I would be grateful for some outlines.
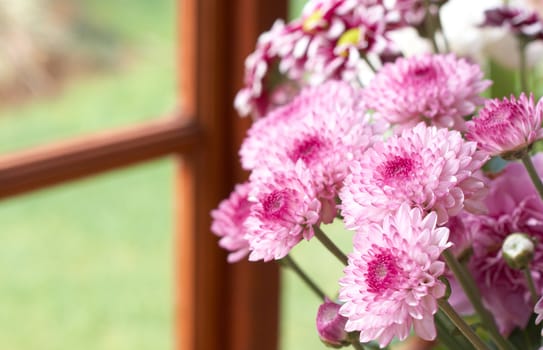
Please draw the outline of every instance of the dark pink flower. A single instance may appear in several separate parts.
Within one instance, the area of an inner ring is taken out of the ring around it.
[[[256,119],[267,113],[279,101],[273,100],[276,95],[272,94],[276,87],[269,86],[269,76],[273,74],[274,65],[278,64],[280,55],[286,50],[293,50],[296,38],[291,35],[294,30],[290,27],[285,25],[283,21],[277,20],[269,31],[262,33],[259,38],[254,52],[247,57],[245,61],[244,87],[238,92],[235,98],[234,105],[240,115],[245,116],[252,114]]]
[[[326,299],[324,303],[320,305],[317,314],[316,323],[317,331],[321,340],[326,344],[335,347],[339,347],[348,343],[348,338],[347,333],[344,328],[347,321],[345,317],[339,314],[339,310],[341,305],[330,300]]]
[[[502,246],[506,237],[515,232],[522,232],[536,239],[534,256],[530,268],[537,290],[543,290],[543,204],[522,164],[513,161],[496,177],[488,181],[489,192],[485,202],[489,212],[483,215],[468,215],[460,217],[464,222],[465,227],[471,230],[473,239],[473,253],[468,264],[470,270],[476,280],[481,291],[484,303],[495,318],[501,332],[508,335],[516,326],[524,329],[532,313],[529,293],[523,273],[510,267],[503,257]],[[543,155],[539,154],[532,159],[540,176],[543,175]]]
[[[536,12],[521,8],[510,6],[503,6],[490,9],[485,11],[485,17],[484,22],[479,26],[486,27],[504,27],[511,31],[514,34],[526,40],[539,40],[543,39],[543,23]]]

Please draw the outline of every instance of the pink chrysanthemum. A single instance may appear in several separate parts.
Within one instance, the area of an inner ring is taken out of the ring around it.
[[[245,222],[246,232],[245,239],[249,242],[250,250],[249,261],[263,260],[267,261],[280,259],[287,255],[292,248],[304,238],[308,240],[314,235],[313,226],[319,222],[319,216],[321,208],[321,204],[311,186],[311,178],[301,166],[294,169],[290,169],[280,173],[270,174],[269,178],[254,182],[250,196],[250,200],[253,204],[251,208],[251,212]]]
[[[488,100],[475,118],[467,123],[467,139],[477,142],[480,149],[492,155],[507,155],[507,153],[520,151],[528,147],[535,141],[543,137],[543,130],[541,125],[543,114],[543,100],[540,100],[535,107],[532,93],[528,99],[523,92],[518,100],[512,95],[510,99],[504,98],[502,100],[496,99]]]
[[[469,62],[452,54],[442,55],[425,54],[408,58],[401,58],[392,63],[386,64],[371,81],[365,91],[369,107],[377,111],[390,122],[405,127],[413,126],[419,122],[424,121],[440,127],[463,129],[464,125],[464,117],[470,115],[483,100],[479,95],[483,91],[490,85],[490,81],[483,79],[483,73],[478,65]]]
[[[512,233],[519,232],[525,233],[536,239],[534,257],[529,267],[537,290],[543,290],[543,204],[528,175],[521,163],[512,162],[495,178],[488,182],[489,192],[485,202],[489,212],[483,215],[468,215],[460,217],[464,222],[464,226],[472,232],[473,240],[473,252],[469,261],[468,266],[480,289],[484,303],[493,314],[502,334],[508,334],[516,327],[525,328],[532,312],[530,305],[530,295],[523,272],[509,267],[504,258],[501,248],[506,237]],[[543,155],[538,155],[532,159],[539,174],[543,176]]]
[[[316,87],[306,89],[290,104],[279,108],[269,115],[253,124],[241,148],[240,153],[243,166],[253,171],[251,178],[256,181],[264,174],[276,172],[285,167],[294,167],[296,163],[301,162],[311,174],[313,184],[323,205],[322,222],[329,223],[336,215],[336,197],[349,168],[349,154],[361,153],[377,139],[381,138],[385,126],[378,122],[370,122],[371,117],[365,112],[360,91],[353,88],[346,83],[338,81],[331,81]]]
[[[417,208],[410,209],[407,203],[401,206],[395,215],[386,215],[382,225],[371,224],[362,232],[357,233],[354,240],[354,252],[349,255],[349,262],[340,281],[340,289],[339,300],[345,303],[339,313],[348,318],[346,331],[360,331],[360,342],[366,342],[376,339],[382,348],[387,345],[395,336],[402,340],[408,336],[412,327],[418,336],[427,340],[435,340],[436,334],[433,317],[437,310],[436,299],[443,297],[445,290],[444,284],[437,279],[445,272],[445,264],[439,260],[441,252],[450,246],[447,240],[449,232],[447,228],[436,228],[437,215],[433,212],[424,217],[422,211]]]
[[[314,129],[325,137],[333,137],[346,144],[357,145],[365,140],[360,139],[371,137],[372,132],[363,128],[373,128],[375,132],[380,135],[387,125],[377,120],[370,127],[369,120],[361,91],[344,82],[338,81],[328,81],[317,86],[304,88],[296,98],[286,105],[278,108],[252,125],[239,151],[242,165],[246,170],[253,170],[258,167],[268,164],[270,156],[280,153],[286,154],[288,147],[284,146],[288,140],[297,139],[298,133]]]
[[[247,182],[236,186],[234,190],[230,195],[228,199],[223,200],[216,209],[211,212],[212,222],[211,230],[215,234],[220,237],[219,245],[223,248],[231,252],[228,256],[228,262],[232,263],[240,260],[246,256],[249,252],[249,245],[247,241],[244,237],[246,230],[244,224],[250,212],[251,204],[248,200],[248,196],[251,185]]]
[[[402,203],[407,202],[414,207],[418,207],[426,211],[437,211],[439,224],[447,222],[449,216],[457,215],[463,207],[474,212],[484,209],[481,202],[485,192],[484,183],[475,175],[486,159],[485,155],[476,149],[476,143],[464,141],[460,132],[428,127],[421,123],[412,129],[405,129],[401,135],[392,136],[385,142],[379,142],[365,152],[358,161],[351,163],[351,172],[346,178],[340,197],[342,201],[342,213],[347,228],[356,229],[370,222],[378,222],[389,213],[398,209]]]

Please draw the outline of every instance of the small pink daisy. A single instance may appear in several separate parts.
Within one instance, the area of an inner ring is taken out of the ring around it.
[[[340,289],[339,300],[344,302],[339,313],[348,318],[345,329],[349,331],[360,331],[360,342],[366,342],[377,339],[381,347],[385,346],[396,336],[402,341],[409,335],[412,327],[417,335],[426,340],[433,340],[436,336],[433,316],[437,311],[437,300],[445,295],[445,285],[437,279],[445,273],[445,264],[439,259],[441,252],[451,245],[448,241],[449,230],[444,227],[436,228],[437,215],[433,212],[423,217],[423,212],[417,208],[410,209],[408,203],[402,205],[394,215],[387,215],[384,219],[382,225],[374,224],[368,225],[363,232],[358,232],[354,239],[354,252],[349,255],[349,262],[339,283]]]
[[[401,58],[392,63],[386,64],[375,76],[370,82],[365,91],[368,107],[374,109],[390,122],[397,124],[402,128],[411,127],[422,121],[441,127],[455,128],[461,131],[464,127],[464,117],[473,113],[478,105],[482,104],[483,99],[478,95],[492,83],[487,80],[483,80],[483,73],[478,65],[469,62],[452,54],[442,55],[425,54],[408,58]]]
[[[267,113],[276,102],[273,99],[273,87],[269,86],[267,78],[271,75],[273,66],[279,59],[280,54],[285,51],[293,50],[296,38],[291,35],[292,29],[281,20],[277,20],[269,31],[262,33],[259,38],[254,52],[249,55],[245,61],[244,87],[238,92],[235,98],[234,105],[236,109],[241,116],[246,116],[252,114],[256,119]]]
[[[505,98],[502,100],[497,99],[487,100],[483,109],[480,110],[478,115],[466,124],[467,128],[467,133],[466,138],[477,142],[479,148],[491,155],[515,156],[516,152],[523,151],[527,148],[535,141],[543,137],[543,130],[541,125],[543,114],[543,100],[540,100],[535,107],[532,93],[528,99],[523,92],[518,99],[513,96],[509,99]]]
[[[250,250],[249,261],[261,260],[268,261],[281,259],[286,256],[293,247],[303,239],[309,240],[314,236],[313,226],[319,222],[320,216],[321,204],[311,186],[311,178],[301,166],[294,169],[289,169],[280,173],[270,174],[270,177],[253,183],[253,188],[249,197],[252,203],[251,212],[245,222],[246,232],[244,238],[249,242]]]
[[[477,172],[482,166],[487,157],[484,153],[477,151],[475,142],[466,142],[458,131],[428,127],[421,123],[412,129],[405,129],[401,135],[395,135],[383,142],[379,142],[362,154],[359,161],[352,161],[350,174],[346,177],[340,196],[342,201],[341,210],[346,227],[352,229],[360,228],[369,222],[379,222],[388,214],[397,210],[403,202],[407,202],[413,207],[418,207],[425,211],[437,211],[439,225],[447,222],[449,216],[456,216],[462,208],[472,211],[483,211],[482,199],[485,193],[484,182],[477,177]]]
[[[342,1],[343,5],[333,9],[330,14],[329,27],[326,31],[315,32],[307,48],[306,70],[310,73],[309,81],[313,84],[317,84],[329,79],[340,79],[350,82],[356,82],[366,65],[361,56],[372,54],[380,54],[388,49],[392,49],[391,41],[386,37],[386,22],[383,8],[376,6],[357,6],[355,1]]]
[[[238,184],[230,195],[228,199],[223,200],[216,209],[211,212],[212,222],[211,230],[215,234],[220,237],[219,246],[231,252],[227,258],[230,263],[239,261],[249,253],[249,245],[247,241],[244,237],[246,230],[244,224],[250,212],[251,204],[248,200],[248,196],[251,185],[247,182],[242,184]]]
[[[349,82],[357,82],[360,74],[364,69],[368,69],[361,56],[369,53],[379,55],[393,51],[392,41],[386,35],[388,23],[388,13],[386,7],[380,2],[361,0],[316,0],[307,2],[303,9],[295,48],[281,55],[280,70],[287,73],[291,79],[305,79],[314,85],[330,79],[337,79]]]

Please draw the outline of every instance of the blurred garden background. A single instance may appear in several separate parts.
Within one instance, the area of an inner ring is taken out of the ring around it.
[[[103,349],[172,349],[173,221],[173,163],[169,158],[4,201],[0,205],[0,349],[34,350]],[[7,152],[164,115],[175,109],[175,0],[116,0],[112,1],[74,0],[7,0],[0,2],[0,152]]]
[[[173,303],[173,160],[165,159],[0,202],[0,349],[35,350],[99,349],[104,350],[172,349]],[[175,0],[8,0],[0,2],[0,152],[4,153],[109,128],[125,125],[171,113],[175,108],[175,89],[176,11]],[[289,271],[282,278],[281,350],[326,349],[316,336],[314,316],[320,302]],[[341,265],[332,258],[321,259],[320,254],[328,254],[313,242],[298,246],[292,255],[320,282],[335,281],[341,273]],[[304,0],[291,1],[291,14],[298,13]],[[334,294],[334,283],[328,283],[327,293]],[[350,243],[350,235],[345,233],[342,243]]]

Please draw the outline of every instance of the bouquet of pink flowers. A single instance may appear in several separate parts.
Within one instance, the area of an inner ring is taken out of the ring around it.
[[[455,36],[461,21],[451,21],[451,15],[460,0],[308,0],[300,17],[287,23],[279,20],[259,38],[255,50],[245,61],[245,85],[235,98],[235,106],[242,116],[251,115],[254,121],[239,152],[242,166],[251,173],[248,182],[241,184],[212,213],[212,231],[220,237],[219,245],[229,251],[228,260],[279,261],[296,272],[323,301],[315,316],[318,334],[325,343],[335,347],[352,346],[357,349],[387,348],[395,337],[401,342],[411,335],[433,342],[439,349],[540,349],[543,311],[543,156],[537,154],[538,140],[542,139],[543,100],[536,100],[533,62],[543,38],[543,22],[528,1],[492,5],[478,12],[479,0],[462,9],[480,15]],[[327,297],[288,254],[298,243],[315,238],[346,266],[339,281],[337,298]],[[343,253],[320,225],[339,220],[352,234],[352,250]],[[513,45],[496,60],[489,46],[508,42]],[[496,74],[488,57],[515,70],[501,69],[502,75]],[[479,36],[478,44],[461,42]]]

